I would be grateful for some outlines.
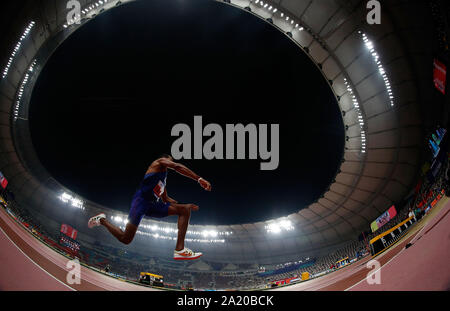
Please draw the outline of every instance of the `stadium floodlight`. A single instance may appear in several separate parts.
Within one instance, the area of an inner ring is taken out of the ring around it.
[[[271,232],[276,233],[282,232],[281,231],[280,227],[275,224],[274,224],[270,226]]]
[[[213,230],[204,230],[203,232],[202,230],[202,235],[206,237],[210,236],[212,237],[216,237],[218,234],[219,233]]]
[[[287,230],[290,230],[292,227],[293,229],[292,224],[290,220],[281,220],[283,221],[279,221],[281,222],[279,223],[281,227]]]
[[[272,233],[277,233],[281,232],[281,229],[277,223],[272,223],[266,226],[266,228],[267,232]]]
[[[70,195],[65,192],[60,196],[61,201],[64,201],[62,202],[67,203],[71,197]]]
[[[59,196],[60,200],[64,203],[66,203],[70,202],[73,207],[76,207],[80,209],[85,210],[84,206],[84,202],[80,199],[76,198],[65,192],[64,192]]]
[[[82,205],[82,201],[80,199],[74,198],[72,200],[72,206],[76,207],[80,207]]]
[[[273,233],[277,234],[281,232],[282,231],[289,231],[294,230],[294,226],[293,226],[291,221],[287,219],[283,219],[283,220],[274,221],[265,226],[267,232],[269,233]]]
[[[178,235],[178,228],[167,226],[160,226],[156,224],[147,225],[145,224],[141,224],[140,229],[146,229],[152,231],[152,232],[141,231],[140,235],[149,236],[154,238],[165,239],[170,239],[175,240],[178,239],[170,234]],[[220,235],[229,235],[233,232],[219,232],[215,230],[204,230],[200,231],[192,230],[188,230],[187,233],[188,237],[190,235],[201,236],[205,238],[209,237],[214,238]],[[192,239],[192,241],[196,240],[197,242],[219,243],[223,243],[225,240],[215,239]],[[157,232],[159,236],[155,237],[155,235]]]

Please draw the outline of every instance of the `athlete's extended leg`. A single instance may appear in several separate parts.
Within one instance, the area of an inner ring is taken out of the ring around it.
[[[137,230],[137,226],[131,222],[128,222],[125,231],[124,231],[108,222],[104,213],[102,213],[90,218],[88,224],[89,228],[96,227],[102,225],[106,227],[108,231],[112,234],[121,242],[125,244],[129,244],[133,239]]]
[[[198,211],[198,206],[191,204],[186,204],[172,203],[169,207],[169,211],[168,215],[178,215],[178,234],[176,246],[175,250],[180,251],[184,249],[184,243],[185,237],[189,223],[190,216],[191,210]]]
[[[178,260],[188,260],[197,259],[202,256],[202,252],[194,252],[189,249],[184,247],[184,242],[186,233],[190,218],[191,210],[198,211],[199,207],[193,204],[185,204],[171,203],[168,209],[168,215],[178,215],[178,237],[173,259]]]
[[[122,231],[121,229],[107,221],[106,218],[104,218],[100,220],[101,225],[102,225],[107,228],[107,230],[121,242],[125,244],[130,244],[133,239],[137,230],[137,226],[131,223],[127,223],[125,230],[126,231]]]

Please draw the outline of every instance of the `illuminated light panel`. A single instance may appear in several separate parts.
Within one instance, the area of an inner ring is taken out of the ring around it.
[[[361,139],[361,151],[362,153],[366,153],[366,137],[364,127],[364,121],[357,98],[353,92],[353,90],[346,78],[344,78],[344,82],[347,90],[350,94],[352,98],[353,106],[354,104],[354,109],[357,113],[358,122],[360,127]]]
[[[13,50],[9,58],[6,66],[2,74],[2,79],[6,78],[7,75],[14,58],[19,50],[21,46],[23,41],[27,36],[30,32],[33,27],[34,27],[35,23],[34,21],[31,21],[20,38]]]
[[[363,43],[364,41],[366,47],[369,51],[372,57],[378,68],[380,74],[385,84],[386,90],[389,98],[390,106],[393,107],[394,105],[394,97],[389,79],[383,66],[380,60],[380,58],[374,47],[374,45],[372,41],[368,39],[367,35],[361,31],[357,32],[362,35]]]
[[[269,224],[265,226],[267,233],[272,233],[276,234],[281,232],[284,231],[290,231],[294,230],[294,228],[290,220],[280,220],[282,221],[277,221],[270,223]]]
[[[138,235],[143,236],[151,237],[156,239],[160,239],[176,241],[178,237],[174,236],[170,236],[157,233],[146,232],[138,229],[137,233]],[[225,239],[207,239],[185,238],[185,241],[189,242],[206,243],[225,243]]]
[[[295,24],[294,23],[294,18],[289,17],[288,15],[283,12],[279,11],[280,10],[272,5],[269,6],[269,4],[259,0],[256,0],[254,1],[255,5],[258,4],[262,7],[260,8],[266,9],[273,14],[279,12],[280,16],[286,20],[287,21],[291,20],[291,25]],[[297,23],[294,28],[295,29],[299,29],[297,30],[302,31],[305,29],[302,27]]]
[[[13,110],[13,114],[14,120],[17,120],[19,112],[20,103],[22,98],[25,87],[29,79],[30,75],[33,71],[36,64],[36,60],[33,60],[25,75],[23,80],[22,81],[17,94],[16,99]]]
[[[155,224],[147,225],[149,224],[141,224],[139,227],[141,230],[136,231],[139,235],[151,237],[158,239],[177,240],[178,229],[174,227],[167,226],[159,226]],[[216,237],[223,236],[228,236],[232,234],[232,232],[225,231],[223,232],[219,232],[215,230],[206,230],[198,231],[188,230],[187,235],[199,236],[199,238],[192,238],[188,237],[184,240],[191,242],[206,243],[224,243],[226,240],[222,239]],[[112,220],[120,225],[125,224],[129,221],[126,216],[118,216],[111,216]]]
[[[81,209],[81,210],[85,210],[84,203],[83,201],[77,198],[76,198],[65,192],[64,191],[59,197],[62,202],[66,203],[70,203],[71,206]]]

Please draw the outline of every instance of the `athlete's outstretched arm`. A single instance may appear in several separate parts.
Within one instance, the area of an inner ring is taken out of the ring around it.
[[[159,164],[167,168],[169,168],[174,170],[180,174],[187,177],[197,181],[205,190],[210,191],[211,189],[211,184],[207,181],[182,164],[172,161],[166,158],[162,158],[158,160]]]

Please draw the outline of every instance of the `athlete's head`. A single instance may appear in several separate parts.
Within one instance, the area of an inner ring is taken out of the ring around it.
[[[161,153],[160,158],[166,158],[172,161],[174,160],[172,156],[168,154],[164,154],[166,153],[162,154]]]

